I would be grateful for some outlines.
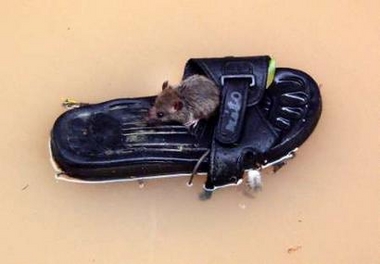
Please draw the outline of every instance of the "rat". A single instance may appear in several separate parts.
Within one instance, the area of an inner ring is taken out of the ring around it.
[[[165,81],[162,86],[162,91],[156,98],[153,106],[149,111],[148,122],[165,122],[176,121],[188,127],[195,126],[200,119],[207,119],[211,117],[219,106],[220,98],[220,90],[214,82],[204,76],[196,74],[186,78],[178,85],[174,86],[170,85],[168,81]]]

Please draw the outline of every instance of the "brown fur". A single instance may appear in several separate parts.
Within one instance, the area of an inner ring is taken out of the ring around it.
[[[200,75],[192,75],[184,80],[177,86],[172,86],[165,82],[162,87],[163,89],[156,99],[154,105],[149,112],[149,120],[165,122],[174,121],[184,124],[196,120],[209,118],[215,111],[219,104],[220,89],[212,81],[205,77]]]

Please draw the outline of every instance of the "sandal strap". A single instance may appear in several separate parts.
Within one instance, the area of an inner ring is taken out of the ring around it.
[[[205,188],[210,190],[227,185],[238,183],[244,172],[243,166],[247,156],[255,163],[260,154],[268,150],[275,142],[278,135],[262,114],[257,105],[261,100],[266,89],[268,74],[268,68],[271,60],[269,56],[261,56],[257,57],[233,57],[205,59],[191,59],[186,63],[184,78],[194,74],[205,74],[221,87],[221,101],[218,120],[215,128],[211,148],[209,172]]]

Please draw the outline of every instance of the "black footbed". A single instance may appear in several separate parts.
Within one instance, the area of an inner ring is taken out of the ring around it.
[[[102,103],[85,106],[65,112],[57,119],[52,129],[50,145],[53,159],[64,173],[70,176],[81,180],[92,181],[117,180],[149,177],[157,175],[190,174],[200,157],[210,149],[214,130],[216,123],[216,118],[206,121],[200,121],[196,128],[190,130],[179,124],[162,124],[158,126],[147,125],[144,119],[155,98],[155,96],[127,99],[118,99]],[[266,90],[263,98],[257,107],[260,111],[262,116],[269,122],[277,136],[275,144],[267,151],[258,155],[254,161],[250,160],[245,161],[244,168],[248,169],[252,167],[252,162],[263,164],[278,159],[303,143],[313,131],[321,114],[321,99],[318,87],[314,80],[308,75],[302,71],[286,68],[277,68],[273,83]],[[198,172],[207,172],[209,167],[209,157],[205,157],[199,168]],[[250,122],[250,115],[248,110],[244,122]]]

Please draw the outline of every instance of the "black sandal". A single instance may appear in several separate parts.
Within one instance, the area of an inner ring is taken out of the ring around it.
[[[215,189],[241,183],[244,172],[248,170],[248,183],[254,188],[260,187],[260,170],[273,165],[275,170],[281,167],[287,159],[292,158],[296,149],[305,141],[315,128],[321,113],[321,99],[318,86],[312,78],[302,71],[286,68],[275,69],[273,61],[267,55],[258,57],[238,57],[191,59],[186,64],[184,78],[194,74],[204,75],[213,80],[222,90],[222,96],[219,114],[210,120],[201,120],[196,126],[189,129],[179,124],[164,124],[157,126],[150,126],[143,120],[156,97],[147,97],[128,99],[119,99],[92,105],[72,104],[79,107],[66,112],[57,119],[51,133],[50,148],[58,179],[83,182],[103,182],[141,180],[207,173],[208,175],[204,188],[203,198],[208,198]]]

